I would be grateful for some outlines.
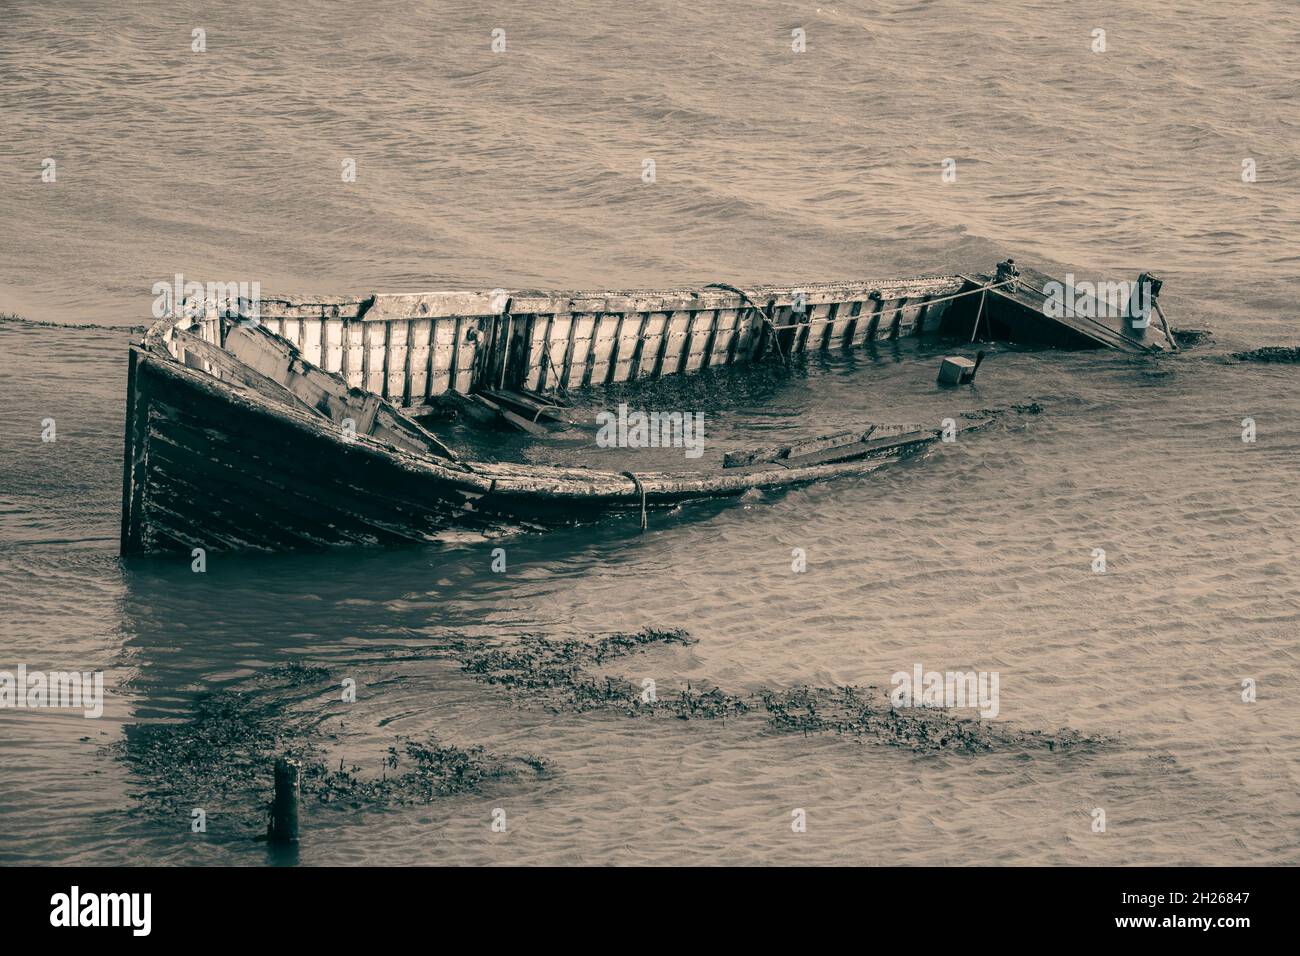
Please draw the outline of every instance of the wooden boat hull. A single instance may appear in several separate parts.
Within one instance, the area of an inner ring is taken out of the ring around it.
[[[858,459],[796,468],[771,463],[707,476],[648,473],[626,474],[524,465],[445,462],[417,455],[366,436],[347,437],[326,420],[315,421],[274,404],[262,395],[237,390],[205,373],[138,347],[131,349],[121,547],[124,554],[204,550],[286,551],[337,546],[413,544],[443,539],[450,532],[473,532],[487,535],[540,530],[673,507],[689,501],[737,495],[751,489],[787,487],[845,474],[864,474],[933,442],[935,434],[916,435]]]
[[[639,515],[691,501],[866,472],[923,449],[939,437],[936,429],[866,429],[788,448],[728,456],[728,467],[712,475],[638,474],[463,461],[413,420],[422,408],[448,391],[475,400],[468,405],[543,432],[528,411],[546,412],[544,392],[652,378],[821,349],[851,347],[913,335],[978,330],[981,319],[995,332],[1015,325],[1066,345],[1101,344],[1136,352],[1159,347],[1103,334],[1081,322],[1046,322],[1031,293],[1002,281],[1001,269],[995,279],[954,276],[742,290],[723,285],[690,292],[625,293],[452,292],[326,300],[269,300],[229,313],[160,321],[131,352],[124,466],[121,547],[124,554],[193,549],[272,550],[425,542],[456,532],[491,534],[588,522],[618,513]]]

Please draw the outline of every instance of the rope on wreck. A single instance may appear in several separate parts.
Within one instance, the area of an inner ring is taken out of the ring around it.
[[[756,303],[742,290],[730,285],[722,283],[711,283],[704,286],[705,289],[714,288],[731,292],[740,296],[745,303],[761,317],[765,325],[772,330],[774,346],[784,365],[788,367],[789,360],[781,348],[779,337],[776,333],[778,327],[773,322],[771,316],[767,314],[766,309],[758,307]]]
[[[647,500],[645,487],[639,477],[634,472],[626,471],[620,474],[631,479],[640,495],[640,531],[643,532],[647,530]]]

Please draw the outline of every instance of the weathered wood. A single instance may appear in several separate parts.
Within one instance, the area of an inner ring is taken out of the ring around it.
[[[633,348],[633,352],[629,361],[627,381],[636,381],[646,341],[648,325],[650,318],[650,312],[642,312],[639,317],[638,328]],[[616,381],[617,370],[616,361],[611,359],[611,377],[609,381]],[[619,331],[622,332],[622,315],[620,315]],[[617,342],[616,347],[621,346],[621,342]]]
[[[757,359],[772,350],[790,353],[944,329],[984,287],[960,276],[875,283],[833,283],[799,289],[766,287],[649,293],[520,293],[393,297],[334,303],[276,304],[276,317],[257,330],[226,320],[158,324],[149,332],[128,369],[128,425],[124,432],[122,547],[125,552],[180,548],[199,538],[220,547],[269,549],[425,541],[448,530],[507,531],[560,526],[759,488],[781,488],[844,474],[861,474],[936,442],[934,429],[852,431],[785,446],[731,454],[720,473],[624,475],[584,468],[455,461],[436,436],[401,414],[396,404],[425,407],[442,394],[487,421],[540,436],[573,417],[541,389],[632,380]],[[1004,336],[1013,320],[1052,335],[1065,334],[1020,300],[1042,294],[1021,288],[1011,304],[999,300],[989,328]]]
[[[474,393],[464,397],[470,402],[477,404],[494,413],[497,424],[519,431],[525,432],[538,437],[545,437],[549,435],[549,429],[526,418],[479,393]]]
[[[530,353],[535,347],[538,357],[536,363],[538,370],[535,389],[544,393],[548,376],[549,368],[550,340],[551,334],[556,317],[554,313],[546,315],[541,325],[542,333],[540,344],[534,339],[535,345],[530,349]],[[529,365],[533,364],[530,356]]]
[[[619,312],[619,320],[614,327],[614,340],[610,347],[610,366],[604,378],[604,384],[609,385],[613,383],[615,374],[619,369],[619,353],[623,348],[623,321],[628,314],[627,312]]]
[[[900,436],[909,436],[906,441],[916,440],[917,435],[934,437],[938,431],[919,424],[876,424],[863,429],[842,432],[781,446],[768,446],[741,452],[728,453],[724,459],[724,467],[730,468],[777,462],[792,464],[812,456],[835,450],[843,451],[846,457],[838,460],[848,460],[847,455],[862,454],[888,446],[880,442],[900,441]]]
[[[847,348],[852,346],[855,335],[861,308],[863,303],[859,300],[851,303],[850,312],[841,343],[842,347]]]
[[[1093,316],[1088,316],[1072,306],[1058,315],[1048,315],[1046,289],[1053,279],[1036,270],[1020,265],[1018,279],[1014,287],[990,288],[987,293],[986,316],[990,328],[1000,328],[1014,341],[1068,348],[1088,348],[1105,347],[1129,353],[1151,353],[1170,348],[1170,340],[1161,332],[1150,329],[1134,330],[1127,325],[1125,315],[1105,316],[1095,296],[1091,296]],[[976,287],[995,284],[997,276],[980,275],[964,279]]]
[[[485,390],[475,393],[503,408],[510,410],[534,423],[545,422],[563,425],[575,423],[572,416],[566,412],[562,406],[539,397],[535,398],[521,392],[506,390]]]
[[[299,779],[301,764],[295,759],[282,757],[276,760],[274,766],[274,793],[271,805],[267,837],[271,844],[294,844],[299,842]]]
[[[676,312],[669,311],[664,314],[662,320],[662,330],[655,344],[656,355],[651,376],[653,378],[659,378],[663,373],[664,363],[667,356],[671,340],[672,319]]]
[[[409,377],[409,369],[407,362],[409,321],[398,320],[386,323],[386,336],[384,358],[384,382],[383,397],[400,404],[406,400]]]
[[[560,370],[559,386],[566,389],[571,386],[571,377],[577,339],[577,331],[582,319],[581,313],[574,312],[569,315],[569,325],[566,346]]]
[[[147,401],[141,390],[137,369],[140,351],[135,345],[128,351],[128,371],[127,402],[124,433],[122,508],[120,535],[120,550],[123,555],[137,553],[141,550],[140,528],[141,518],[139,503],[142,487],[141,467],[144,455],[144,440],[142,432],[147,422],[147,414],[141,410],[147,407]]]
[[[341,427],[350,420],[356,434],[373,436],[390,444],[418,453],[432,452],[444,457],[454,457],[453,453],[430,433],[416,424],[408,422],[385,406],[379,396],[348,387],[342,379],[301,360],[300,356],[288,343],[257,328],[236,326],[227,333],[227,349],[212,356],[216,362],[224,355],[234,371],[255,372],[261,377],[287,391],[297,403]],[[260,385],[245,374],[242,381],[251,386]]]

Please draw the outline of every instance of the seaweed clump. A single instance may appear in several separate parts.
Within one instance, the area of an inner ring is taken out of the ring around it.
[[[586,640],[553,640],[541,635],[525,635],[517,644],[473,653],[462,662],[462,669],[484,682],[541,697],[552,712],[585,712],[601,709],[619,709],[630,716],[665,713],[684,719],[722,718],[749,710],[745,700],[712,687],[697,689],[690,687],[661,694],[621,676],[592,676],[589,669],[654,646],[670,645],[689,646],[697,642],[684,629],[645,628],[635,632],[622,632]]]
[[[1018,730],[999,723],[972,718],[959,718],[944,708],[924,707],[894,708],[882,693],[876,700],[854,687],[820,688],[800,687],[784,691],[763,693],[763,701],[771,725],[778,730],[804,733],[834,732],[916,752],[942,751],[976,753],[1007,749],[1045,750],[1053,752],[1100,743],[1101,739],[1064,728],[1053,734]]]
[[[385,772],[378,780],[359,777],[360,767],[345,768],[341,762],[338,770],[330,770],[318,761],[304,768],[300,784],[304,796],[313,796],[323,803],[346,803],[354,808],[428,803],[438,798],[475,790],[485,783],[526,774],[541,775],[548,770],[546,759],[533,755],[503,757],[488,751],[479,744],[465,748],[445,745],[430,737],[422,742],[404,738],[402,748],[390,747],[385,762]],[[386,771],[399,769],[405,764],[404,772],[390,776]]]
[[[330,669],[320,665],[310,665],[297,660],[291,660],[273,665],[262,672],[262,679],[280,683],[282,686],[294,688],[323,683],[330,678]]]
[[[156,807],[169,805],[174,797],[184,796],[186,800],[200,799],[253,786],[267,776],[276,746],[289,722],[274,706],[257,702],[246,693],[224,690],[204,694],[195,699],[191,715],[184,722],[144,724],[126,727],[124,738],[116,745],[132,769],[148,777],[153,787],[141,797],[145,803]]]
[[[420,741],[398,738],[401,746],[390,747],[379,780],[363,778],[360,767],[329,769],[318,746],[324,738],[313,715],[289,708],[292,701],[280,694],[223,689],[197,695],[185,720],[127,726],[124,737],[110,747],[146,786],[136,795],[140,810],[167,814],[198,806],[220,808],[252,834],[265,826],[261,810],[270,793],[275,759],[282,756],[295,757],[302,765],[300,784],[303,795],[354,807],[420,803],[474,789],[490,781],[546,771],[545,759],[532,755],[500,756],[480,746],[458,747],[430,738]],[[266,669],[256,680],[259,684],[274,680],[281,691],[329,680],[328,668],[291,662]]]
[[[1251,350],[1232,353],[1232,357],[1240,361],[1246,361],[1270,363],[1287,363],[1291,364],[1300,363],[1300,347],[1274,347],[1263,347]]]

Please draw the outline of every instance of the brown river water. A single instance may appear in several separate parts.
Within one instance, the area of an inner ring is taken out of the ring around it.
[[[0,670],[104,670],[104,715],[0,708],[0,862],[264,864],[265,755],[307,746],[321,767],[355,766],[346,795],[305,801],[301,863],[1300,864],[1300,367],[1233,360],[1242,348],[1300,345],[1300,171],[1297,167],[1300,9],[1288,4],[1056,4],[956,2],[801,4],[570,3],[559,9],[409,2],[248,4],[213,13],[186,3],[5,3],[0,18],[0,313],[0,388]],[[1054,275],[1125,280],[1148,268],[1166,280],[1161,300],[1174,327],[1212,329],[1215,339],[1178,356],[992,350],[973,387],[938,390],[937,360],[960,345],[913,341],[581,398],[589,413],[622,402],[705,414],[706,454],[597,449],[584,438],[502,439],[492,453],[526,460],[603,462],[610,468],[712,468],[726,450],[881,421],[936,421],[963,411],[1033,401],[1042,408],[871,475],[653,516],[644,535],[630,522],[494,541],[456,540],[415,549],[265,556],[210,555],[201,575],[184,556],[124,561],[117,556],[127,329],[149,322],[153,283],[174,277],[260,282],[264,293],[475,288],[656,288],[984,271],[1008,254]],[[999,674],[1001,705],[985,747],[933,749],[881,734],[789,731],[770,721],[763,694],[888,683],[915,666]],[[677,627],[691,635],[583,666],[586,674],[654,681],[664,700],[713,686],[749,705],[726,716],[575,703],[559,690],[487,683],[466,664],[482,651]],[[434,739],[470,769],[398,801],[374,796],[410,766],[404,746]],[[1042,748],[1063,727],[1082,742]]]

